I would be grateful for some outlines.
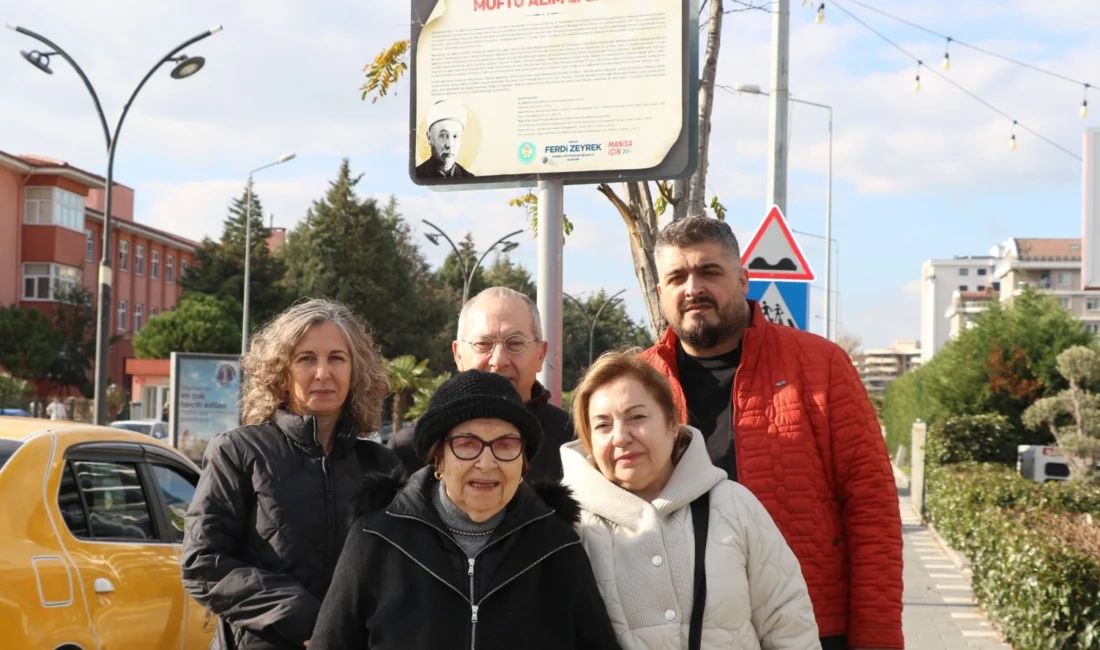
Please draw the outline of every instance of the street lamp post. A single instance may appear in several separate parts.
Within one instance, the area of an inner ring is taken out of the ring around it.
[[[257,168],[249,172],[246,194],[246,232],[243,301],[243,311],[241,341],[241,357],[243,358],[247,351],[249,335],[250,293],[251,228],[251,217],[252,197],[253,175],[257,172],[293,159],[297,155],[292,152],[282,155],[275,161]]]
[[[104,133],[108,155],[105,189],[105,205],[102,236],[103,244],[98,276],[98,294],[95,360],[96,364],[94,390],[95,412],[95,425],[106,425],[108,420],[106,392],[107,387],[112,278],[110,241],[112,221],[113,195],[113,167],[119,134],[124,121],[137,95],[154,73],[164,64],[171,62],[176,64],[170,74],[175,79],[185,79],[197,73],[205,64],[204,57],[189,57],[185,54],[176,55],[187,47],[221,31],[221,26],[214,27],[182,43],[162,58],[149,70],[129,96],[118,119],[113,134],[110,129],[97,94],[84,72],[71,56],[60,47],[45,37],[23,27],[7,25],[10,29],[39,41],[51,49],[48,53],[35,50],[21,52],[22,56],[39,70],[52,75],[53,71],[49,66],[49,57],[59,55],[72,66],[90,93]]]
[[[833,164],[833,110],[831,106],[794,98],[788,97],[789,101],[828,110],[828,154],[825,229],[825,241],[832,241],[832,186]],[[833,309],[830,290],[831,286],[831,247],[827,245],[825,259],[826,270],[825,285],[826,296],[825,327],[825,338],[832,340],[831,323],[830,315]],[[767,96],[769,93],[763,91],[756,84],[738,84],[733,87],[734,92]]]
[[[623,289],[609,297],[604,301],[593,316],[589,317],[584,305],[577,299],[569,294],[563,292],[563,296],[571,300],[577,305],[581,312],[589,322],[590,327],[588,341],[589,345],[588,366],[592,366],[594,355],[594,332],[600,316],[604,308],[619,301],[617,297],[626,291]]]
[[[436,231],[436,233],[426,233],[427,239],[434,245],[439,245],[439,237],[442,236],[451,246],[462,267],[463,277],[463,307],[468,302],[469,298],[470,287],[475,273],[489,253],[503,243],[502,252],[507,253],[520,246],[518,242],[506,241],[512,237],[523,233],[523,230],[518,230],[505,235],[489,246],[472,267],[468,265],[470,261],[464,257],[455,243],[443,230],[436,225],[426,220],[421,221]]]

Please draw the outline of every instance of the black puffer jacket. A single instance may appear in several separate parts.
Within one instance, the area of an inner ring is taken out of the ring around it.
[[[581,650],[620,650],[587,555],[573,527],[580,517],[580,507],[560,483],[536,489],[522,482],[488,543],[471,561],[449,534],[431,502],[431,492],[439,488],[430,468],[422,468],[387,505],[384,494],[397,492],[401,481],[373,476],[372,511],[355,523],[337,567],[335,578],[321,610],[309,650]]]
[[[365,474],[393,470],[401,465],[393,453],[375,442],[357,440],[354,423],[343,421],[336,427],[332,451],[327,457],[315,436],[313,419],[278,410],[271,423],[241,427],[215,436],[205,451],[203,472],[186,518],[182,562],[183,586],[194,598],[220,618],[214,648],[221,650],[248,650],[301,649],[310,636],[350,526],[355,519]]]
[[[532,460],[527,480],[539,482],[544,481],[556,482],[561,480],[563,473],[559,447],[575,439],[575,432],[569,413],[549,402],[551,395],[537,380],[532,388],[531,399],[526,402],[526,406],[540,421],[544,435],[544,442],[538,454]],[[416,425],[411,424],[394,433],[388,446],[395,451],[405,468],[407,473],[412,474],[424,466],[425,462],[417,456],[412,445]]]

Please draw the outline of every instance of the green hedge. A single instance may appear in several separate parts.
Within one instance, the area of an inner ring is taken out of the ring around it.
[[[1017,447],[1021,439],[1018,429],[1014,428],[1007,417],[997,414],[952,417],[929,427],[925,449],[925,459],[929,466],[939,466],[967,462],[986,462],[1012,466],[1016,463]]]
[[[1100,489],[1066,482],[1042,485],[1017,476],[1013,470],[1000,465],[965,463],[930,470],[927,503],[930,517],[949,545],[965,554],[972,562],[974,595],[1017,650],[1100,650],[1100,520]]]

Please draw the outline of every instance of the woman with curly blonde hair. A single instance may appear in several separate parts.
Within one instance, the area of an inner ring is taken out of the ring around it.
[[[359,438],[378,427],[383,399],[389,391],[386,369],[367,330],[344,305],[328,300],[312,299],[292,306],[266,326],[253,339],[248,354],[243,358],[242,427],[216,435],[205,450],[203,471],[186,518],[182,568],[185,589],[219,618],[214,648],[218,650],[300,649],[307,644],[357,507],[361,476],[373,472],[393,472],[401,466],[396,456],[385,447]]]

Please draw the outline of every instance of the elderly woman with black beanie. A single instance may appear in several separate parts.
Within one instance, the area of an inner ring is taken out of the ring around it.
[[[543,443],[540,424],[505,377],[472,369],[453,377],[436,391],[416,426],[413,448],[427,464],[405,481],[396,475],[374,474],[367,479],[362,517],[352,528],[337,565],[334,580],[322,605],[309,650],[407,649],[467,648],[471,650],[554,649],[619,650],[587,556],[573,527],[579,522],[579,507],[562,485],[531,486],[523,481],[529,462]]]

